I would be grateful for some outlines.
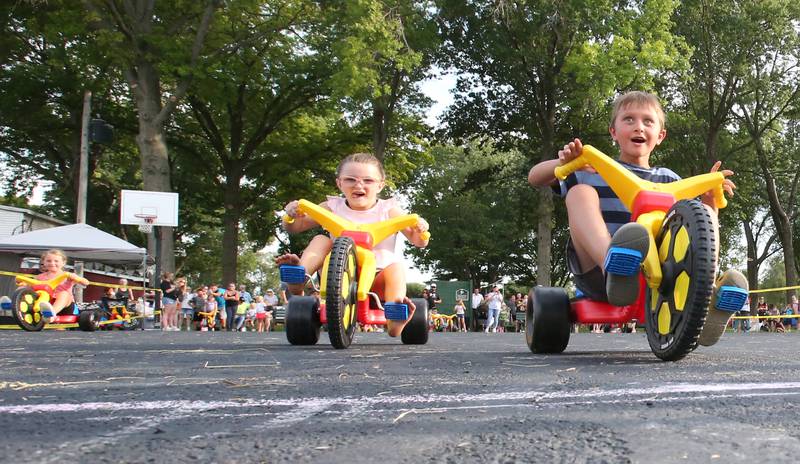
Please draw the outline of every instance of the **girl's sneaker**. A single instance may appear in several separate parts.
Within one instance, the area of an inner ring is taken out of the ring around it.
[[[749,286],[747,280],[743,274],[736,270],[726,270],[715,283],[706,320],[698,340],[699,345],[711,346],[717,343],[721,337],[731,317],[741,310],[746,302],[749,291]]]
[[[48,319],[48,320],[55,317],[55,315],[51,303],[47,302],[43,302],[39,304],[39,306],[40,312],[43,318],[44,317]]]

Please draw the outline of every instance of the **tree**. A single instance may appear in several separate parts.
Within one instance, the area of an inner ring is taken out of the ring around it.
[[[170,179],[170,163],[164,135],[165,125],[185,95],[201,60],[204,46],[219,0],[163,2],[158,3],[154,0],[82,0],[89,13],[90,26],[98,33],[98,48],[117,59],[118,66],[134,99],[139,127],[136,139],[140,154],[143,186],[146,191],[172,191]],[[162,242],[161,255],[157,257],[163,270],[175,270],[173,228],[159,226],[158,231]]]
[[[435,165],[420,169],[418,185],[409,191],[412,199],[412,210],[429,220],[433,238],[426,249],[412,249],[411,254],[423,269],[436,270],[437,278],[467,280],[475,282],[495,282],[507,277],[529,286],[535,281],[531,264],[536,258],[535,236],[530,226],[533,220],[532,211],[524,206],[535,201],[536,193],[518,173],[528,162],[518,151],[499,151],[488,139],[475,139],[464,147],[440,146],[433,147],[433,155],[437,161]],[[566,274],[564,259],[558,259],[555,269],[562,281]],[[560,245],[565,243],[566,233],[557,235]]]
[[[0,153],[7,168],[3,180],[3,188],[8,192],[30,196],[33,186],[44,180],[52,186],[45,196],[45,212],[68,221],[75,220],[75,206],[78,193],[78,172],[83,92],[87,89],[93,91],[93,115],[99,114],[114,126],[118,136],[113,145],[108,147],[92,144],[89,159],[89,195],[87,220],[100,228],[125,234],[119,223],[119,213],[114,207],[119,188],[131,188],[141,181],[136,170],[131,170],[129,138],[125,137],[134,129],[129,122],[130,107],[110,73],[111,61],[96,49],[94,35],[83,28],[84,11],[68,2],[52,1],[32,6],[24,1],[0,7],[4,22],[2,66],[0,70],[0,118],[3,136],[0,142]]]
[[[784,255],[786,286],[794,286],[797,282],[797,265],[795,259],[792,225],[797,211],[797,192],[800,185],[800,171],[796,169],[800,156],[795,137],[796,131],[786,130],[792,123],[786,120],[789,112],[800,105],[800,36],[796,26],[800,8],[793,2],[773,2],[767,8],[762,5],[753,8],[762,27],[761,35],[763,42],[759,43],[753,60],[749,65],[742,89],[737,96],[736,114],[740,125],[752,141],[761,175],[765,183],[770,215],[777,231]],[[786,293],[787,303],[795,292],[791,290]]]
[[[671,1],[625,2],[600,1],[572,2],[522,1],[518,2],[443,0],[438,2],[441,8],[441,26],[446,42],[444,63],[461,71],[457,86],[456,103],[447,118],[450,136],[463,137],[467,134],[485,134],[493,137],[503,146],[517,146],[531,164],[555,157],[557,141],[568,140],[578,133],[607,139],[606,104],[615,90],[632,87],[651,88],[656,71],[678,66],[687,52],[682,42],[670,33],[670,16],[675,4]],[[553,219],[553,201],[547,189],[542,189],[536,203],[537,229],[537,283],[549,286]]]

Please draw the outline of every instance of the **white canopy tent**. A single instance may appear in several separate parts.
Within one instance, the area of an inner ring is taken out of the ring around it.
[[[117,264],[134,264],[140,266],[144,263],[147,255],[147,250],[136,246],[126,241],[88,225],[81,223],[33,231],[9,237],[0,241],[0,253],[12,253],[22,255],[36,256],[49,249],[55,248],[64,251],[67,256],[76,260]]]
[[[38,230],[0,239],[0,268],[15,271],[19,268],[21,258],[25,256],[39,256],[45,251],[51,249],[60,249],[69,257],[77,261],[102,263],[131,268],[140,268],[144,277],[145,267],[152,258],[148,259],[147,250],[86,224],[80,223]],[[0,294],[9,295],[15,287],[13,277],[1,277],[0,282]]]

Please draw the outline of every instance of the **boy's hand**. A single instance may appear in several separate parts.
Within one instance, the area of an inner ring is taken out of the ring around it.
[[[560,165],[564,165],[578,157],[582,154],[583,145],[579,138],[575,138],[574,140],[563,147],[558,153],[558,157]],[[581,169],[582,170],[593,172],[597,172],[588,165]]]
[[[412,231],[421,234],[429,230],[429,226],[428,222],[424,219],[420,217],[419,216],[417,223],[413,228]]]
[[[558,158],[561,165],[566,164],[579,156],[582,152],[582,143],[579,138],[575,138],[574,140],[563,147],[558,153]]]
[[[721,163],[721,161],[716,161],[710,171],[712,173],[717,172],[721,172],[725,178],[722,185],[723,191],[730,196],[734,195],[735,184],[728,177],[735,175],[732,170],[724,169],[720,171]],[[702,202],[710,206],[716,210],[716,206],[714,198],[713,190],[703,194],[702,198]]]

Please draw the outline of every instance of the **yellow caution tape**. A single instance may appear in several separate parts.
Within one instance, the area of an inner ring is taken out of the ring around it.
[[[763,289],[752,290],[748,293],[756,294],[754,293],[763,293],[779,291],[791,290],[796,289],[800,289],[800,286],[790,286],[786,287],[781,287],[777,288]]]
[[[5,271],[0,271],[0,275],[10,276],[14,277],[21,276],[26,277],[30,277],[34,276],[33,274],[21,273],[17,273]],[[118,288],[121,286],[118,284],[112,284],[97,282],[91,282],[90,280],[89,285],[91,286],[95,286],[111,288]],[[153,291],[162,292],[161,289],[154,288],[150,288],[139,286],[128,286],[127,288],[132,290]]]

